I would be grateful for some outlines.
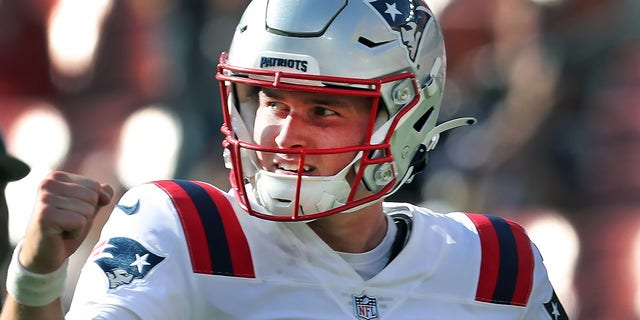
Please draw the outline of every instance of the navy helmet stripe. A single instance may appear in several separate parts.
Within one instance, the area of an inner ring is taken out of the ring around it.
[[[174,180],[191,198],[196,208],[202,222],[202,225],[205,230],[205,234],[207,239],[212,268],[214,273],[219,274],[234,274],[232,263],[224,227],[216,204],[202,187],[192,182],[184,180]]]

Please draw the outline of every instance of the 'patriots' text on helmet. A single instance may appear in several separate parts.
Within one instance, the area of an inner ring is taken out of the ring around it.
[[[222,55],[216,78],[220,81],[223,105],[225,161],[232,170],[230,179],[242,207],[253,215],[266,219],[282,221],[301,221],[315,219],[337,213],[346,213],[378,201],[391,194],[423,168],[427,159],[427,152],[434,147],[442,131],[474,122],[472,118],[455,119],[436,126],[445,80],[446,59],[442,32],[433,14],[423,0],[254,0],[247,8],[237,27],[229,52]],[[304,148],[269,148],[257,144],[252,137],[256,107],[256,90],[268,88],[372,98],[366,139],[364,144],[322,149]],[[332,176],[308,176],[303,173],[304,158],[312,155],[354,153],[355,157],[344,169]],[[285,175],[269,171],[259,165],[257,157],[261,152],[295,155],[299,162],[297,174]]]

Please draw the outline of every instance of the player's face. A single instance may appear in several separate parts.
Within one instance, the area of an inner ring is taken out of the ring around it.
[[[282,148],[333,148],[359,145],[363,143],[367,129],[371,105],[369,98],[348,96],[331,95],[270,89],[263,89],[258,94],[259,102],[254,125],[254,140],[262,146]],[[309,155],[305,157],[304,166],[304,174],[312,176],[327,176],[334,175],[346,166],[355,156],[355,152],[324,155]],[[298,156],[290,154],[258,152],[257,156],[263,169],[284,174],[297,174],[298,168]]]

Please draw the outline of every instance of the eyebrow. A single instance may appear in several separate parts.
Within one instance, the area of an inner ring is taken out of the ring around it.
[[[325,105],[329,106],[346,108],[349,104],[346,98],[329,95],[325,95],[321,97],[314,96],[314,97],[310,99],[304,99],[308,102],[321,105]],[[279,90],[275,90],[267,88],[263,88],[259,91],[269,98],[282,99],[283,97]]]

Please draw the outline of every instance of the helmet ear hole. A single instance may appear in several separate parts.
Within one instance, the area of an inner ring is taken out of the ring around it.
[[[414,123],[413,127],[417,132],[421,132],[427,122],[427,121],[433,112],[435,108],[431,107]]]

